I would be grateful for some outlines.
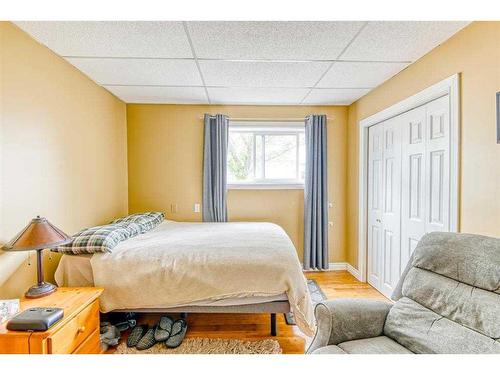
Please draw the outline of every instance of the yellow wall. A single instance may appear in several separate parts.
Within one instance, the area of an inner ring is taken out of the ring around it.
[[[53,223],[70,234],[84,227],[104,223],[127,212],[126,105],[94,83],[65,61],[8,22],[0,22],[0,29],[0,158],[1,162],[0,183],[0,243],[6,242],[25,226],[31,218],[38,214],[45,216]],[[0,298],[19,296],[35,280],[36,262],[32,260],[30,266],[26,260],[29,253],[0,253]],[[58,257],[53,255],[51,261],[46,256],[47,275],[52,275]]]
[[[345,261],[345,187],[346,165],[346,107],[264,106],[214,106],[192,105],[127,105],[129,178],[129,206],[131,212],[150,210],[165,210],[167,217],[174,220],[201,221],[201,214],[193,212],[193,203],[201,203],[202,197],[203,127],[203,113],[222,113],[232,117],[302,117],[311,113],[326,114],[330,119],[328,123],[328,154],[329,194],[333,207],[330,211],[330,219],[335,225],[329,229],[330,262]],[[228,212],[230,220],[247,221],[269,221],[281,225],[288,233],[302,258],[303,224],[303,190],[230,190],[228,194]],[[170,209],[172,203],[178,205],[178,213],[172,213]]]
[[[490,235],[500,236],[500,145],[496,144],[495,95],[500,89],[500,22],[474,22],[412,65],[349,107],[348,117],[347,178],[347,259],[350,264],[357,266],[358,187],[358,122],[363,119],[443,79],[456,73],[461,73],[461,162],[460,231]]]
[[[346,261],[357,266],[358,186],[358,122],[363,119],[453,74],[461,72],[462,140],[460,218],[461,231],[500,236],[500,147],[495,140],[495,93],[500,90],[500,22],[475,22],[394,77],[349,107],[153,105],[125,105],[60,58],[9,23],[0,22],[0,243],[10,239],[36,214],[44,215],[66,232],[72,233],[84,227],[105,222],[127,212],[127,198],[131,212],[147,210],[165,210],[168,217],[177,220],[200,221],[201,215],[192,211],[193,203],[201,203],[203,126],[201,118],[204,113],[224,113],[233,117],[301,117],[311,113],[324,113],[331,119],[328,124],[329,194],[334,206],[330,211],[330,262]],[[288,232],[302,258],[303,190],[230,190],[228,206],[231,220],[264,220],[278,223]],[[35,279],[35,262],[26,263],[27,254],[0,253],[0,298],[17,296]],[[58,257],[54,255],[48,263],[47,275],[51,277]],[[170,204],[178,204],[178,213],[171,213]]]

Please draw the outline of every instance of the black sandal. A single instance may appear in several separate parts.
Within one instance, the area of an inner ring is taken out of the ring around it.
[[[182,342],[186,334],[187,330],[187,324],[186,320],[182,319],[179,319],[173,323],[170,337],[165,341],[165,346],[169,348],[175,348],[179,346]]]
[[[125,321],[124,321],[114,324],[115,327],[121,332],[128,330],[130,328],[134,328],[137,324],[136,320],[134,319],[130,319]]]
[[[154,336],[154,337],[157,342],[161,342],[165,341],[170,337],[172,330],[172,326],[174,322],[173,319],[168,316],[165,315],[161,317],[159,322],[155,329]]]
[[[145,350],[150,348],[155,345],[157,341],[155,339],[154,335],[155,331],[155,327],[150,327],[152,328],[148,328],[144,335],[142,337],[137,344],[136,347],[137,350]]]
[[[146,325],[138,325],[133,328],[128,337],[127,342],[127,347],[135,347],[146,332],[148,330],[148,326]]]

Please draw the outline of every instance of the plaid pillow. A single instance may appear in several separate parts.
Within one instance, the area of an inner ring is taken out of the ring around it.
[[[98,226],[85,229],[79,232],[73,236],[73,241],[67,244],[60,246],[53,250],[61,253],[74,254],[90,254],[104,252],[110,252],[119,243],[133,236],[133,228],[125,224],[107,224],[109,225]]]
[[[122,222],[118,223],[113,223],[115,224],[122,225],[126,227],[130,232],[130,236],[133,237],[142,233],[142,227],[138,224],[134,222]]]
[[[153,229],[158,225],[164,220],[165,216],[163,212],[147,212],[145,213],[140,213],[132,214],[122,218],[116,220],[112,222],[113,224],[118,223],[126,224],[133,223],[139,225],[141,232],[139,233],[144,233]]]

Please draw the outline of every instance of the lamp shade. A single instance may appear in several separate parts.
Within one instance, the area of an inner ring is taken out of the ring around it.
[[[2,250],[7,251],[21,251],[36,250],[48,248],[53,248],[70,242],[73,239],[56,227],[43,217],[37,216],[15,237],[9,242],[2,247]]]

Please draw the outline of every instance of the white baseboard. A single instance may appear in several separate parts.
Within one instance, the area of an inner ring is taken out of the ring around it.
[[[361,276],[359,270],[355,268],[351,265],[348,263],[346,263],[346,268],[348,272],[354,276],[357,280],[361,281]]]
[[[322,271],[320,272],[338,271],[345,270],[352,274],[356,279],[361,281],[359,270],[358,270],[348,263],[346,262],[332,262],[334,263],[329,263],[329,269],[324,270],[320,270],[314,269],[304,270],[304,272],[317,272]]]
[[[304,270],[304,272],[321,272],[319,271],[325,272],[332,271],[347,270],[347,265],[349,265],[345,262],[332,262],[334,263],[329,263],[329,268],[324,270],[312,269]]]
[[[329,263],[329,270],[332,271],[346,270],[347,268],[347,264],[344,262],[338,262],[334,263]]]

